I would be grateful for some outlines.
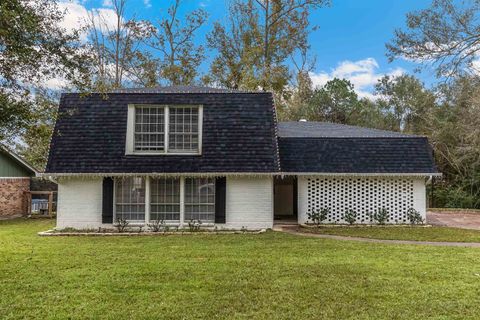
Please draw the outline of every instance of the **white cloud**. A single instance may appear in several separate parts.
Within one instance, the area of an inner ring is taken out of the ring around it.
[[[150,8],[152,6],[150,0],[143,0],[144,4],[146,8]]]
[[[112,0],[103,0],[103,4],[102,2],[103,7],[113,7],[113,3]]]
[[[93,15],[96,20],[96,24],[100,26],[102,25],[107,28],[112,29],[116,24],[116,18],[115,11],[107,7],[111,6],[111,0],[107,0],[103,1],[103,7],[97,8],[87,9],[83,4],[76,0],[72,1],[64,0],[58,3],[61,10],[65,11],[65,15],[63,20],[60,25],[70,32],[76,29],[79,29],[83,27],[89,19],[89,16]],[[81,34],[81,40],[86,40],[87,34]]]
[[[379,66],[378,62],[373,58],[366,58],[366,59],[355,61],[350,61],[348,60],[340,62],[337,67],[329,72],[322,71],[318,73],[311,72],[310,75],[314,86],[321,86],[333,78],[346,79],[350,81],[354,86],[359,97],[373,98],[374,97],[372,93],[374,85],[376,84],[379,79],[385,75],[398,76],[406,72],[401,68],[396,68],[386,73],[382,73],[378,72]]]

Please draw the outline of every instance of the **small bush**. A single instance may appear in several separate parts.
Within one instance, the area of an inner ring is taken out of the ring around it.
[[[192,232],[196,232],[200,231],[201,224],[202,224],[201,220],[193,220],[193,219],[188,222],[189,231]]]
[[[151,231],[155,232],[159,232],[161,230],[165,223],[164,220],[152,220],[148,225]]]
[[[352,225],[356,222],[357,218],[358,215],[356,211],[352,209],[349,209],[344,213],[343,218],[344,220],[351,225]]]
[[[326,220],[331,210],[330,208],[320,208],[322,209],[314,210],[311,212],[307,212],[307,214],[308,220],[309,220],[318,227],[322,224],[322,222]]]
[[[377,222],[379,225],[383,225],[388,221],[389,217],[389,213],[388,209],[384,208],[379,208],[373,215],[373,220]]]
[[[129,223],[126,219],[122,217],[123,218],[117,218],[116,221],[115,226],[120,233],[124,232],[128,226],[129,224]]]
[[[419,211],[415,210],[414,208],[410,208],[407,212],[407,216],[410,222],[410,224],[414,225],[417,224],[423,224],[424,221]]]

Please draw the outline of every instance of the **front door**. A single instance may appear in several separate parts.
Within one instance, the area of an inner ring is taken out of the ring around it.
[[[278,177],[279,178],[275,178],[274,185],[274,216],[275,220],[284,221],[297,221],[297,181],[296,177],[286,177],[282,178]]]

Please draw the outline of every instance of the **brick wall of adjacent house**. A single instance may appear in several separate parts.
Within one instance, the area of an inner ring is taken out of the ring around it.
[[[26,197],[25,191],[30,191],[30,178],[0,178],[0,216],[4,216],[20,214],[25,214],[27,210]]]

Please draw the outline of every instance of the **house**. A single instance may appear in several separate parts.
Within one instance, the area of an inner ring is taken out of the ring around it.
[[[119,218],[128,220],[133,225],[159,219],[174,225],[184,225],[191,220],[202,220],[202,225],[230,228],[271,228],[276,220],[306,222],[307,212],[328,207],[330,211],[327,222],[343,223],[342,216],[347,209],[355,209],[359,215],[358,223],[368,223],[368,213],[385,207],[390,213],[389,223],[406,223],[407,211],[413,207],[425,218],[426,199],[425,186],[430,177],[438,175],[427,138],[398,133],[329,123],[307,122],[277,122],[272,94],[264,92],[247,92],[223,89],[186,86],[173,86],[144,89],[120,89],[104,95],[92,94],[87,97],[72,93],[62,95],[45,175],[58,182],[57,228],[87,228],[110,227]]]
[[[27,197],[26,193],[30,190],[30,180],[37,174],[37,170],[18,155],[5,146],[0,144],[0,216],[22,215],[27,212]]]

